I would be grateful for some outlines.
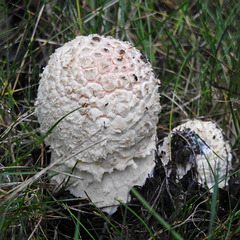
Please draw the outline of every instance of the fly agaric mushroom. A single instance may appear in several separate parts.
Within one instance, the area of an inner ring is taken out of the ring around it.
[[[158,148],[158,153],[166,170],[167,176],[172,177],[177,181],[181,180],[186,175],[189,170],[194,180],[201,184],[205,185],[209,188],[211,188],[215,185],[216,181],[215,177],[218,176],[217,180],[219,181],[218,187],[223,187],[227,184],[226,178],[231,168],[231,160],[232,158],[230,144],[224,140],[222,131],[216,124],[211,121],[189,120],[188,121],[178,126],[171,131],[171,147],[169,143],[170,143],[169,137],[165,137],[162,143]],[[170,154],[170,147],[172,152]]]
[[[45,143],[51,146],[51,162],[54,162],[68,152],[72,153],[77,149],[87,149],[81,153],[77,154],[70,159],[56,166],[52,170],[60,173],[52,178],[52,182],[58,185],[67,181],[68,177],[64,172],[73,174],[68,182],[67,189],[74,195],[78,197],[84,197],[86,193],[97,207],[103,207],[105,212],[112,213],[117,209],[110,206],[118,204],[117,200],[127,203],[129,190],[135,185],[143,185],[145,180],[154,168],[154,154],[156,146],[156,127],[160,110],[158,89],[160,82],[154,75],[151,65],[143,54],[130,44],[113,38],[95,35],[80,36],[58,48],[51,57],[41,76],[36,103],[36,115],[40,124],[40,130],[43,135],[61,118],[66,115],[46,138]],[[89,145],[101,141],[88,150]]]

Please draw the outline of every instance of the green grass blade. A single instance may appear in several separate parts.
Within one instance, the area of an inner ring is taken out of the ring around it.
[[[183,238],[175,231],[174,231],[170,225],[157,213],[155,211],[144,199],[133,187],[131,190],[132,192],[137,198],[147,209],[156,219],[158,221],[164,226],[164,228],[168,230],[176,240],[183,240]]]
[[[88,230],[81,222],[80,220],[79,222],[79,220],[71,211],[67,206],[66,204],[62,203],[64,207],[76,221],[77,223],[78,224],[87,232],[90,238],[94,240],[95,239]],[[80,232],[79,231],[79,230],[75,232],[75,234]],[[75,237],[74,238],[75,240]]]
[[[135,215],[143,224],[146,229],[147,229],[151,236],[153,240],[155,240],[154,234],[152,232],[149,228],[145,221],[134,211],[128,206],[122,202],[117,200],[119,203],[125,207]]]

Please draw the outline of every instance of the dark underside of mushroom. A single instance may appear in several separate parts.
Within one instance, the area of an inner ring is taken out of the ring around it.
[[[197,154],[201,154],[201,150],[197,141],[198,138],[199,140],[199,137],[195,132],[190,130],[189,128],[186,128],[181,131],[179,130],[175,132],[171,138],[172,156],[172,161],[178,164],[185,166],[189,163],[193,165],[195,165],[196,164],[195,157]]]
[[[182,130],[183,131],[178,130],[174,133],[173,134],[171,138],[171,155],[172,161],[170,161],[168,165],[168,169],[171,169],[170,178],[174,180],[175,179],[177,178],[177,169],[179,166],[184,168],[185,170],[187,166],[188,165],[192,166],[191,167],[187,174],[188,178],[191,177],[191,181],[196,178],[197,174],[198,176],[196,161],[196,155],[201,154],[201,150],[198,142],[199,137],[195,132],[190,130],[189,128],[186,128]]]
[[[144,186],[135,188],[154,210],[170,224],[178,222],[183,233],[184,239],[203,239],[208,232],[209,222],[211,216],[209,207],[211,204],[212,194],[208,192],[199,184],[193,179],[191,170],[177,183],[174,179],[166,178],[165,168],[162,165],[160,157],[156,155],[156,165],[152,177],[147,179]],[[54,197],[61,202],[68,198],[73,200],[66,202],[72,213],[80,219],[81,223],[87,230],[87,231],[80,227],[80,234],[83,240],[92,239],[89,233],[96,239],[112,239],[116,240],[120,239],[141,240],[145,240],[150,238],[149,231],[143,226],[142,219],[148,227],[155,235],[155,239],[172,239],[171,233],[163,230],[162,226],[146,208],[140,202],[133,194],[131,201],[126,205],[133,211],[131,211],[124,206],[120,205],[115,213],[110,216],[104,213],[97,213],[96,208],[85,199],[81,200],[75,198],[68,191],[61,191]],[[219,203],[216,215],[220,219],[225,219],[233,208],[240,210],[240,205],[239,201],[240,195],[240,179],[232,177],[229,181],[229,189],[219,189]],[[50,207],[59,211],[57,213],[67,217],[56,218],[48,222],[48,235],[49,239],[54,236],[54,230],[62,233],[63,237],[58,239],[65,239],[67,235],[71,240],[74,235],[76,226],[68,211],[55,202]],[[174,156],[176,162],[185,160],[189,161],[192,149],[199,155],[200,151],[193,141],[195,137],[194,133],[191,133],[194,138],[188,138],[188,144],[190,141],[193,145],[190,151],[182,137],[189,134],[189,130],[187,129],[173,136],[172,143],[173,147],[177,149],[179,153]],[[193,214],[192,219],[181,225],[181,220],[185,214],[189,215]],[[176,144],[179,140],[180,145]],[[197,210],[192,214],[195,208]],[[233,223],[237,226],[238,223]]]

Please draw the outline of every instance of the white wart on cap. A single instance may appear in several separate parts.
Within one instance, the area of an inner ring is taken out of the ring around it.
[[[227,184],[227,180],[224,180],[231,169],[231,162],[232,158],[230,145],[224,138],[222,131],[216,124],[211,121],[191,120],[188,121],[174,128],[171,133],[171,155],[170,150],[169,137],[165,137],[162,144],[159,145],[158,149],[158,153],[166,170],[168,177],[172,177],[179,181],[190,171],[193,177],[193,179],[211,189],[215,184],[215,178],[218,174],[218,187],[223,187]]]
[[[46,144],[51,146],[52,157],[51,162],[55,162],[61,157],[87,148],[97,142],[101,142],[53,168],[52,171],[73,173],[67,187],[74,196],[85,197],[85,192],[98,207],[106,207],[105,211],[112,213],[117,209],[109,207],[118,204],[115,198],[125,203],[128,199],[128,193],[134,185],[143,185],[154,166],[154,153],[156,146],[156,127],[160,110],[158,87],[160,82],[154,75],[151,65],[146,58],[135,48],[130,43],[117,40],[111,37],[105,37],[96,35],[80,36],[58,48],[51,57],[41,76],[36,104],[36,115],[40,124],[41,133],[45,134],[58,120],[73,110],[78,109],[63,119],[46,138]],[[67,180],[67,175],[59,174],[52,178],[52,182],[58,185]],[[83,180],[74,177],[79,177]]]

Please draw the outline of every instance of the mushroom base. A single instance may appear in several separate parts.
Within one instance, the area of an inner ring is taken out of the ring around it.
[[[51,178],[51,182],[57,187],[66,184],[66,189],[70,191],[70,193],[77,197],[85,198],[86,197],[98,207],[109,214],[113,214],[117,209],[119,202],[125,203],[130,201],[130,197],[129,192],[133,186],[142,186],[145,182],[147,178],[152,172],[155,166],[155,149],[152,153],[144,158],[138,158],[133,159],[134,164],[128,166],[122,171],[114,169],[113,172],[109,173],[107,172],[102,175],[101,181],[96,181],[91,173],[85,171],[81,171],[79,168],[75,168],[70,178],[69,178],[69,172],[71,172],[71,169],[66,169],[66,166],[58,166],[51,170],[58,172],[59,174]],[[64,172],[68,174],[68,175],[64,175]]]

